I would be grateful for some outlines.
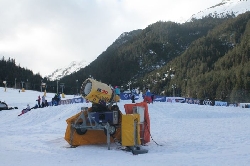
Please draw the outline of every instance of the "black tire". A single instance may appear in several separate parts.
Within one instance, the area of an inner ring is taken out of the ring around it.
[[[113,125],[111,125],[110,128],[110,135],[113,136],[116,132],[116,127]],[[107,135],[107,129],[105,127],[104,130],[105,135]]]
[[[84,135],[87,131],[87,129],[83,128],[76,128],[76,133],[79,135]]]

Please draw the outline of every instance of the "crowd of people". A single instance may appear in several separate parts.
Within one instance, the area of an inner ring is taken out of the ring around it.
[[[30,108],[29,103],[26,108],[22,110],[22,112],[17,116],[19,116],[31,110],[32,109],[48,107],[49,105],[46,99],[44,94],[41,99],[40,94],[37,99],[36,98],[37,103],[34,107]],[[154,93],[151,93],[149,89],[150,88],[146,88],[146,90],[144,94],[143,93],[144,101],[145,102],[154,104],[153,103],[154,97]],[[52,104],[52,106],[57,106],[59,103],[61,99],[61,95],[56,93],[54,97],[53,97],[51,102]],[[137,94],[137,90],[136,92],[135,88],[132,88],[130,98],[131,96],[132,103],[135,103],[135,98]],[[115,86],[114,90],[115,94],[119,96],[120,98],[121,91],[119,87],[117,86]]]
[[[27,107],[21,111],[21,113],[17,116],[20,116],[26,113],[32,109],[41,108],[48,107],[49,105],[46,99],[45,100],[45,95],[42,96],[42,99],[40,96],[40,94],[37,99],[36,98],[37,104],[35,104],[35,106],[31,108],[29,104],[27,104]],[[53,97],[51,102],[52,104],[52,106],[57,106],[59,103],[61,99],[60,94],[58,94],[56,93],[54,97]]]
[[[39,95],[36,101],[37,101],[37,108],[39,108],[48,107],[49,105],[46,99],[45,100],[45,95],[42,96],[42,98],[39,96],[41,95]],[[42,101],[42,102],[41,103],[41,101]]]

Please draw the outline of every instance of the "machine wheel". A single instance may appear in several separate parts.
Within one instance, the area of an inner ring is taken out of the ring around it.
[[[116,127],[114,125],[110,125],[112,126],[109,126],[109,131],[111,136],[113,136],[116,132]],[[107,129],[105,127],[104,130],[105,135],[107,135]]]
[[[83,128],[76,128],[76,130],[77,134],[82,135],[84,135],[87,131],[87,129]]]

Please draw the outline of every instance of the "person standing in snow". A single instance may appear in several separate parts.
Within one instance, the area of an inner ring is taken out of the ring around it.
[[[146,89],[146,94],[145,92],[144,102],[146,102],[150,104],[151,102],[151,93],[149,89],[147,87]]]
[[[40,108],[41,107],[40,103],[41,99],[39,94],[37,101],[36,99],[37,103],[38,101],[38,107]]]
[[[136,92],[135,88],[132,88],[131,93],[131,97],[132,103],[135,103],[135,98]]]
[[[48,107],[49,105],[46,99],[45,101],[45,107]]]
[[[156,93],[151,93],[151,101],[153,105],[154,98],[154,94]]]
[[[61,98],[60,94],[58,94],[58,106],[60,104]]]
[[[42,99],[42,108],[45,107],[45,96],[43,94]]]
[[[117,86],[115,86],[115,93],[118,97],[119,95],[119,102],[120,100],[120,88]]]
[[[115,94],[119,96],[120,96],[120,90],[118,86],[115,86]]]

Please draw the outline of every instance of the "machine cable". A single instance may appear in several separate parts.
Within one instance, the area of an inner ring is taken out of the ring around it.
[[[146,127],[146,128],[148,131],[152,140],[155,144],[159,146],[164,146],[162,145],[157,143],[153,138],[148,127],[147,121],[145,121]]]

